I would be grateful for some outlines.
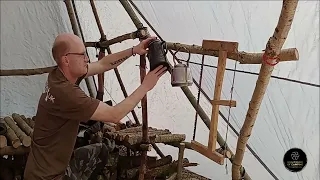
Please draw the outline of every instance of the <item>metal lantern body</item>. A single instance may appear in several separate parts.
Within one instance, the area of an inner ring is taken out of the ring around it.
[[[168,70],[170,68],[166,55],[168,51],[166,47],[166,45],[165,41],[161,41],[157,39],[155,39],[149,43],[148,50],[149,48],[147,56],[149,60],[150,66],[150,71],[154,70],[156,68],[161,65],[165,66]]]
[[[190,86],[193,84],[192,76],[190,68],[187,65],[179,63],[175,65],[172,71],[171,78],[171,84],[173,87],[177,87]]]

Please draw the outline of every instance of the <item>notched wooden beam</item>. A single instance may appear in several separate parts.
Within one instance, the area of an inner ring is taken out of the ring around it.
[[[219,50],[235,53],[239,52],[238,51],[238,42],[221,41],[213,40],[203,40],[202,44],[202,48],[205,50],[212,50],[219,51]]]
[[[221,105],[225,106],[236,107],[236,101],[232,100],[212,100],[211,103],[213,105]]]
[[[224,163],[224,156],[219,153],[218,152],[209,150],[207,147],[196,141],[193,141],[192,139],[191,144],[192,149],[203,155],[217,163],[221,165],[225,164]]]

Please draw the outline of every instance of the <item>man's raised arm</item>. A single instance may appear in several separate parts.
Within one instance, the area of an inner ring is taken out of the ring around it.
[[[134,109],[134,108],[139,102],[146,94],[149,91],[155,86],[159,79],[166,71],[166,67],[165,67],[160,66],[155,69],[147,74],[143,82],[133,93],[118,104],[114,106],[110,106],[104,103],[100,102],[95,112],[91,118],[92,120],[117,123],[123,118],[131,111]]]
[[[98,74],[100,74],[106,71],[113,69],[117,67],[130,57],[133,55],[137,54],[142,55],[146,53],[147,51],[148,45],[151,40],[156,39],[156,37],[150,37],[140,42],[138,45],[128,49],[112,54],[110,54],[104,57],[100,60],[96,62],[90,63],[88,65],[88,72],[86,76],[86,77]]]

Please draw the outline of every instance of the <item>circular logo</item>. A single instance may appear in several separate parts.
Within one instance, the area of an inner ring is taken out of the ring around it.
[[[305,152],[298,148],[293,148],[289,150],[285,153],[283,160],[284,165],[286,168],[287,169],[292,172],[298,172],[300,171],[306,166],[307,162],[307,158]]]

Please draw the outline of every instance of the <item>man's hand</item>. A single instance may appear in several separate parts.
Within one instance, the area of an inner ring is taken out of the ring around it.
[[[133,51],[136,54],[143,55],[147,53],[147,52],[146,48],[147,49],[150,42],[151,41],[156,39],[156,37],[150,37],[142,41],[136,46],[134,46]]]
[[[141,85],[142,86],[148,91],[150,91],[156,84],[161,76],[166,73],[167,67],[164,67],[161,65],[159,66],[152,71],[149,72],[145,77]]]

